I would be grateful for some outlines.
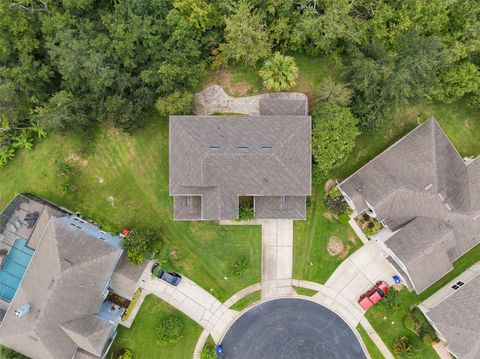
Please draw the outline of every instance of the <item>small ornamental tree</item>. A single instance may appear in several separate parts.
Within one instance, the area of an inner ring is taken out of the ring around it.
[[[255,214],[253,206],[249,203],[243,203],[239,209],[239,219],[243,221],[247,221],[255,219]]]
[[[259,72],[259,74],[263,81],[265,88],[276,91],[284,91],[294,86],[295,86],[299,71],[297,66],[293,57],[283,55],[276,51],[272,58],[266,60]]]
[[[334,81],[332,78],[326,78],[320,82],[314,95],[314,101],[315,105],[327,103],[332,103],[342,107],[349,106],[352,95],[352,90],[342,83]]]
[[[356,139],[360,133],[356,126],[356,121],[348,108],[339,106],[331,103],[316,106],[313,111],[313,120],[314,122],[312,134],[313,177],[314,182],[319,183],[325,179],[331,170],[340,166],[345,163],[349,155],[354,148]]]
[[[172,344],[176,343],[182,338],[184,329],[185,326],[183,322],[179,317],[175,316],[170,316],[162,320],[158,328],[157,338],[161,343]]]
[[[404,354],[411,353],[412,351],[412,347],[411,342],[409,338],[405,336],[401,336],[396,338],[395,337],[393,344],[393,348],[394,352],[401,355]]]

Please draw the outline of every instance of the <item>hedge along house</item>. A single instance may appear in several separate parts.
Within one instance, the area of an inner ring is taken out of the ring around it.
[[[306,219],[306,196],[311,195],[311,121],[307,113],[307,99],[267,98],[259,100],[260,115],[251,116],[170,116],[169,141],[169,190],[174,199],[174,219],[179,220],[230,220],[239,218],[239,197],[244,196],[252,196],[256,219]]]
[[[380,221],[384,227],[375,237],[387,253],[391,262],[397,269],[408,287],[420,293],[446,274],[453,268],[452,263],[480,241],[480,159],[463,159],[449,140],[435,119],[431,118],[416,128],[348,178],[338,185],[349,205],[359,213],[365,212]]]
[[[105,356],[116,335],[116,328],[125,309],[106,299],[110,291],[115,292],[115,287],[110,280],[117,267],[126,265],[121,258],[123,251],[120,245],[121,238],[112,235],[64,209],[60,208],[32,195],[19,195],[5,208],[0,217],[0,247],[2,252],[0,271],[0,343],[32,358],[59,359],[101,358]]]

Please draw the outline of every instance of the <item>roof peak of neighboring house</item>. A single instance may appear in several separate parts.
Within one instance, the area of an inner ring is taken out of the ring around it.
[[[417,258],[419,246],[427,246],[433,243],[438,243],[431,233],[422,231],[422,227],[430,227],[440,221],[452,228],[446,249],[437,248],[432,255],[425,258],[425,263],[410,263],[411,281],[423,284],[414,287],[418,293],[422,291],[451,269],[451,263],[480,241],[480,193],[480,161],[465,162],[436,120],[432,117],[418,126],[338,185],[351,204],[360,212],[371,208],[378,219],[393,231],[401,230],[395,233],[385,244],[402,262],[409,258]],[[410,242],[408,246],[402,245],[405,241]],[[405,239],[406,229],[410,235]],[[421,270],[421,265],[427,269]]]
[[[33,358],[71,358],[80,346],[68,336],[62,328],[65,323],[77,323],[77,329],[82,318],[89,318],[96,315],[100,310],[104,301],[104,292],[123,252],[120,246],[115,245],[115,241],[98,228],[85,221],[78,222],[75,217],[64,212],[53,211],[47,221],[42,222],[38,221],[34,229],[41,232],[41,238],[36,245],[33,255],[16,292],[0,325],[0,343]],[[90,347],[96,356],[104,338],[100,335],[95,338],[95,348]],[[22,316],[16,316],[14,312],[23,307]],[[84,326],[85,335],[88,336],[88,326]],[[89,320],[100,323],[101,318]],[[89,350],[86,341],[83,349]],[[19,206],[26,206],[25,201]],[[102,335],[106,333],[106,328]]]

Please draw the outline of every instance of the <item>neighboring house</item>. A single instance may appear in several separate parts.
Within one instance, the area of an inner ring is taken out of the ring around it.
[[[16,196],[0,215],[0,252],[1,256],[0,277],[0,343],[32,358],[53,359],[103,358],[116,336],[116,328],[125,310],[107,299],[109,292],[116,291],[110,280],[118,267],[124,272],[125,263],[121,259],[123,251],[120,245],[121,238],[102,231],[96,226],[69,212],[32,195],[26,194]],[[131,286],[125,291],[128,296],[135,286]],[[124,285],[120,279],[116,285]]]
[[[480,308],[478,304],[478,299],[480,296],[480,275],[478,274],[468,281],[464,279],[456,281],[441,289],[449,295],[442,295],[441,301],[435,302],[431,307],[427,303],[430,298],[419,306],[442,340],[447,343],[447,349],[456,357],[460,359],[476,359],[480,358]]]
[[[359,213],[365,212],[379,220],[384,227],[376,237],[389,255],[389,259],[399,272],[407,286],[419,293],[423,291],[443,276],[453,268],[452,263],[480,241],[480,159],[463,159],[444,133],[435,119],[432,118],[416,128],[348,178],[338,185],[348,203]]]
[[[260,115],[252,116],[170,116],[169,155],[169,183],[170,195],[174,196],[174,219],[179,220],[229,220],[239,218],[239,196],[252,196],[256,219],[306,219],[306,196],[311,195],[311,121],[307,113],[307,100],[270,98],[260,99]]]

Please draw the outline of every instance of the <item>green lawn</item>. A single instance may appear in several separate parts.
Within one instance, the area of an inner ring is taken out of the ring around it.
[[[309,296],[313,296],[318,293],[318,291],[307,288],[299,287],[294,287],[295,292],[300,295]]]
[[[20,151],[14,160],[0,170],[0,207],[5,206],[17,192],[31,192],[50,200],[73,211],[77,211],[110,229],[118,230],[127,227],[149,226],[159,231],[164,239],[166,253],[173,253],[176,269],[198,283],[222,301],[245,287],[260,281],[261,251],[261,230],[259,226],[221,226],[216,222],[195,222],[185,221],[173,222],[172,217],[172,201],[168,194],[168,123],[154,117],[148,126],[131,137],[111,127],[100,127],[95,138],[84,141],[72,135],[52,135],[38,144],[30,152]],[[70,193],[62,193],[61,180],[57,171],[56,161],[68,161],[74,168]],[[231,269],[239,257],[246,257],[250,263],[249,267],[239,279],[231,276]]]
[[[357,329],[372,359],[384,359],[383,355],[376,345],[372,340],[365,330],[361,325],[358,325],[356,329]]]
[[[261,298],[261,291],[256,291],[246,296],[235,303],[229,308],[231,309],[241,311],[249,306],[254,303],[260,300]]]
[[[362,242],[358,239],[349,225],[340,223],[337,219],[331,218],[323,202],[323,186],[315,185],[312,189],[312,194],[309,207],[307,209],[307,221],[296,221],[294,224],[294,257],[293,274],[294,278],[312,281],[320,283],[324,283],[341,263],[346,256],[351,254],[356,250],[361,247]],[[327,250],[327,246],[328,240],[333,236],[339,237],[349,250],[342,256],[331,256]]]
[[[166,358],[173,359],[180,359],[191,358],[197,341],[203,329],[196,323],[188,317],[154,296],[149,294],[146,298],[130,329],[118,326],[118,333],[111,350],[107,358],[115,358],[115,355],[125,348],[132,350],[134,359]],[[182,339],[178,343],[172,344],[165,344],[161,343],[156,340],[156,333],[159,323],[165,318],[172,315],[177,316],[181,318],[185,326]]]

